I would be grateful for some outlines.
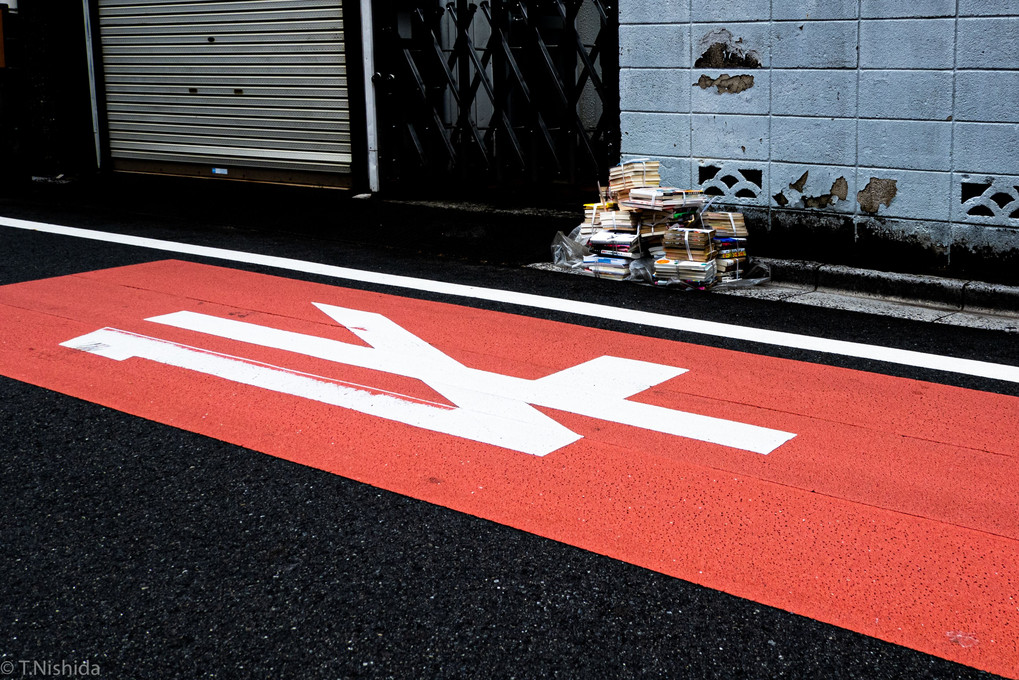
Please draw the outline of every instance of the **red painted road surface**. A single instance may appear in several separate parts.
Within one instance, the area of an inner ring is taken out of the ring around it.
[[[1003,675],[1019,678],[1019,440],[1016,436],[1018,398],[881,375],[588,328],[561,323],[175,261],[166,261],[0,287],[0,374],[491,520],[723,591]],[[796,434],[767,455],[539,407],[539,411],[583,437],[542,458],[140,358],[117,361],[60,344],[107,327],[400,395],[449,404],[420,380],[154,323],[147,318],[185,310],[365,346],[363,341],[315,308],[313,302],[378,313],[467,367],[534,380],[606,355],[690,369],[629,399]]]

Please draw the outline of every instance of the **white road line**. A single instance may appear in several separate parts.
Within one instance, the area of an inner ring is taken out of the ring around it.
[[[295,396],[438,432],[541,457],[583,438],[529,405],[516,403],[498,413],[464,406],[455,408],[404,399],[377,391],[360,390],[339,382],[241,358],[111,328],[106,328],[66,341],[60,345],[120,361],[136,357],[281,393]]]
[[[1,226],[223,260],[253,264],[341,279],[522,306],[712,336],[851,357],[1019,383],[1019,367],[893,348],[715,322],[531,294],[373,272],[294,259],[58,225],[0,217]]]

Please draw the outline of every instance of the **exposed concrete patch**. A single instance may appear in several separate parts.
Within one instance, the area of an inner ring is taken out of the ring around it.
[[[848,194],[848,182],[845,177],[839,177],[834,182],[831,189],[831,194],[844,201],[847,200]]]
[[[833,183],[828,193],[815,197],[803,196],[803,201],[806,208],[823,208],[833,204],[840,200],[846,200],[848,193],[848,183],[845,177],[839,177]]]
[[[828,193],[816,197],[812,196],[802,195],[801,199],[805,208],[825,208],[835,203],[839,200],[846,200],[848,195],[848,183],[845,177],[839,177],[833,183]],[[789,188],[803,195],[810,171],[805,171],[799,179],[789,184]],[[783,191],[772,197],[781,208],[790,203]]]
[[[857,193],[857,199],[861,207],[865,212],[872,213],[877,213],[881,204],[889,207],[897,192],[897,181],[893,179],[884,179],[871,177],[866,187]]]
[[[848,193],[848,183],[845,177],[839,177],[833,183],[830,189],[829,193],[815,197],[803,196],[802,199],[806,208],[824,208],[837,202],[837,200],[846,200]]]
[[[801,177],[794,182],[790,183],[789,187],[799,193],[803,193],[804,191],[809,174],[809,171],[805,171]]]
[[[754,76],[750,75],[745,75],[730,76],[727,74],[723,74],[714,79],[707,75],[701,75],[698,81],[694,86],[698,86],[704,89],[708,89],[712,87],[716,87],[719,94],[731,93],[736,94],[751,88],[754,86]]]
[[[827,207],[834,202],[835,198],[832,194],[823,194],[817,197],[803,196],[802,200],[805,208],[812,208],[819,209]]]
[[[735,39],[732,33],[723,27],[706,33],[699,42],[699,48],[703,53],[694,63],[695,68],[713,69],[732,68],[761,68],[760,58],[756,51],[746,49],[742,38]]]

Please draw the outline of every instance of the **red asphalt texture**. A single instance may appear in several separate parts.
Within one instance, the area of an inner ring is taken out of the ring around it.
[[[1019,678],[1019,452],[1018,398],[889,376],[576,326],[569,324],[177,261],[164,261],[0,287],[0,374],[510,526],[689,581],[1005,676]],[[62,347],[60,343],[107,326],[411,396],[445,401],[420,381],[146,322],[146,317],[187,310],[363,345],[362,341],[314,308],[312,301],[380,313],[468,367],[533,379],[606,355],[684,367],[690,371],[631,398],[637,401],[787,431],[798,435],[767,456],[542,408],[584,439],[540,458],[140,359],[120,362]]]

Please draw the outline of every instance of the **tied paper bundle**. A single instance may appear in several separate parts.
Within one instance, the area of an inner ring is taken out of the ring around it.
[[[590,248],[602,255],[610,257],[617,257],[633,259],[641,256],[639,238],[636,233],[617,232],[602,230],[595,233],[590,239]]]
[[[626,277],[629,273],[629,260],[623,258],[609,257],[590,255],[592,256],[585,256],[583,262],[584,269],[599,278],[606,278],[620,280]]]
[[[589,203],[584,205],[584,221],[580,226],[579,236],[590,238],[599,228],[600,218],[600,214],[610,209],[610,204],[602,203]]]
[[[747,239],[743,238],[716,238],[712,241],[717,252],[716,257],[719,259],[733,259],[746,261],[747,257]]]
[[[738,281],[742,279],[748,265],[747,238],[725,237],[719,237],[717,232],[713,241],[716,252],[717,279],[722,282]]]
[[[697,209],[704,205],[704,193],[699,190],[685,190],[672,187],[662,187],[642,187],[631,189],[627,199],[621,199],[621,206],[625,208],[647,210],[671,211],[687,209]]]
[[[701,220],[704,227],[714,229],[717,233],[717,237],[734,238],[747,238],[748,234],[745,224],[743,213],[727,212],[706,212],[701,214]]]
[[[666,257],[671,260],[677,260],[699,262],[706,262],[714,259],[715,255],[714,245],[712,240],[715,233],[713,229],[699,229],[683,227],[672,227],[664,234],[663,243]]]
[[[631,213],[624,211],[603,211],[598,216],[597,226],[601,229],[620,232],[633,233],[637,233],[637,225],[635,224]]]
[[[643,159],[639,159],[626,162],[609,169],[609,195],[620,201],[628,199],[631,189],[638,187],[656,187],[660,185],[659,161],[650,161]]]
[[[667,215],[651,211],[642,211],[638,213],[638,232],[641,237],[649,240],[649,245],[660,245],[663,236],[674,223]]]
[[[723,282],[730,281],[737,281],[741,279],[747,266],[745,258],[737,258],[733,259],[715,259],[718,280]]]
[[[706,262],[699,262],[684,260],[677,260],[669,258],[661,258],[654,261],[654,274],[656,279],[663,280],[679,280],[697,284],[705,284],[710,283],[716,278],[716,264],[714,259]]]

